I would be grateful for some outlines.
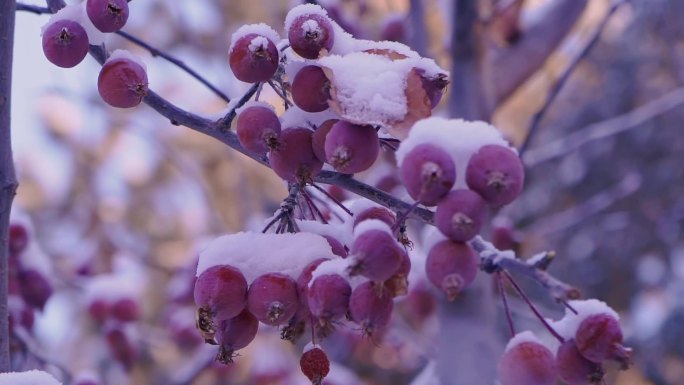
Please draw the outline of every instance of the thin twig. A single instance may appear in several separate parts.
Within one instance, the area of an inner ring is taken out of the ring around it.
[[[565,155],[591,142],[613,136],[640,126],[648,121],[684,105],[684,87],[675,90],[622,115],[611,118],[607,120],[591,124],[583,128],[574,131],[570,134],[557,140],[547,142],[536,148],[529,149],[524,155],[523,159],[527,167],[533,167],[545,162]]]
[[[230,98],[210,82],[184,63],[184,62],[161,50],[154,47],[142,40],[130,34],[123,31],[117,31],[116,34],[149,51],[151,55],[160,57],[177,66],[204,85],[226,102],[230,103]]]
[[[502,270],[502,272],[518,293],[523,299],[538,319],[553,336],[561,343],[565,342],[565,339],[547,322],[539,311],[536,307],[527,296],[522,289],[518,285],[510,274],[506,270]]]
[[[564,85],[570,77],[578,65],[588,54],[598,41],[602,33],[611,17],[625,1],[615,1],[605,15],[588,41],[567,66],[560,76],[552,86],[541,108],[534,114],[526,137],[519,151],[520,157],[526,152],[539,128],[542,119],[546,114],[549,108],[555,100]]]
[[[512,337],[516,335],[514,324],[512,319],[511,312],[509,307],[501,274],[501,272],[497,272],[495,273],[499,291],[501,295],[505,313],[511,334]]]

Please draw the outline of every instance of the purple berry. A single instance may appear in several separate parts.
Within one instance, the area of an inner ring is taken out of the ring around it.
[[[291,92],[294,103],[304,111],[313,113],[317,112],[321,112],[328,109],[328,101],[330,98],[330,82],[321,68],[314,65],[309,65],[300,69],[294,77],[291,86]]]
[[[323,379],[327,376],[330,370],[330,362],[325,352],[319,347],[314,347],[314,348],[304,352],[300,360],[300,368],[303,374],[311,381],[313,385],[318,385],[322,384]]]
[[[397,273],[402,263],[402,257],[403,251],[390,233],[377,229],[369,229],[357,236],[352,245],[350,252],[357,261],[350,271],[351,275],[359,274],[375,282],[382,282],[388,279]]]
[[[617,319],[608,314],[602,313],[589,316],[580,323],[575,335],[575,343],[579,352],[587,359],[595,363],[599,364],[607,360],[612,359],[626,363],[629,358],[629,350],[622,345],[623,339],[622,329]]]
[[[272,109],[264,106],[250,106],[241,111],[237,117],[236,130],[237,135],[240,142],[246,149],[259,154],[264,154],[268,151],[277,147],[281,129],[281,124],[278,117]]]
[[[464,242],[468,241],[478,234],[485,219],[487,209],[484,200],[476,193],[470,190],[464,189],[457,189],[449,193],[437,206],[434,219],[436,226],[442,234],[454,241],[460,242]]]
[[[354,216],[354,220],[353,225],[354,228],[360,223],[365,220],[370,219],[376,219],[381,221],[385,223],[390,227],[394,225],[396,221],[396,215],[391,211],[383,207],[371,207],[364,210]]]
[[[600,384],[603,377],[603,372],[602,367],[598,364],[590,361],[580,354],[575,343],[574,339],[570,339],[561,344],[558,349],[556,356],[556,360],[559,376],[561,379],[569,385],[595,385]]]
[[[46,277],[38,271],[31,269],[23,269],[18,271],[17,279],[21,295],[25,302],[31,306],[42,311],[46,303],[52,294],[53,289]]]
[[[200,274],[195,284],[194,293],[195,302],[198,307],[200,329],[205,330],[209,332],[213,325],[218,321],[229,319],[238,315],[245,307],[247,291],[247,283],[243,274],[237,269],[228,265],[218,265],[209,268]]]
[[[291,277],[278,273],[267,273],[256,278],[250,285],[247,296],[247,309],[260,321],[268,325],[275,326],[285,323],[294,316],[299,306],[297,284]]]
[[[123,365],[128,370],[130,370],[135,362],[137,357],[137,349],[132,345],[128,335],[121,328],[114,328],[106,331],[106,340],[114,359]]]
[[[269,80],[275,73],[278,67],[279,61],[279,54],[274,42],[264,36],[253,33],[242,36],[236,41],[232,43],[232,48],[229,54],[229,61],[231,69],[237,79],[247,83],[263,82]]]
[[[372,282],[368,281],[356,287],[353,291],[350,298],[349,307],[350,314],[353,321],[360,325],[365,335],[373,336],[378,332],[386,327],[389,323],[393,308],[393,299],[381,285],[377,285]]]
[[[111,307],[111,313],[112,317],[122,322],[131,322],[137,320],[139,317],[139,307],[137,301],[131,298],[123,298],[114,302]]]
[[[334,30],[330,19],[322,15],[316,14],[305,14],[297,17],[291,24],[288,31],[288,39],[293,50],[301,56],[307,59],[317,59],[324,51],[330,51],[334,42]]]
[[[466,182],[469,187],[481,195],[483,199],[493,206],[498,207],[511,203],[521,192],[524,181],[524,167],[519,157],[511,150],[505,147],[497,145],[487,145],[480,148],[469,160],[466,172]]]
[[[350,174],[364,171],[372,166],[379,154],[379,142],[377,132],[374,127],[365,125],[358,125],[343,121],[339,121],[333,125],[325,140],[325,150],[327,162],[340,172]]]
[[[127,58],[117,58],[108,60],[101,69],[98,79],[98,90],[100,95],[105,102],[113,107],[122,108],[130,108],[139,105],[148,92],[148,78],[145,70],[139,63]]]
[[[25,251],[28,245],[29,239],[29,235],[27,230],[25,226],[18,224],[11,224],[9,228],[9,237],[8,246],[10,254],[17,256]]]
[[[332,253],[342,258],[346,258],[348,255],[348,251],[342,243],[338,240],[328,235],[322,235],[326,240],[330,246],[331,248]]]
[[[556,385],[557,371],[553,354],[549,349],[538,343],[531,341],[521,342],[507,350],[502,357],[498,366],[501,385]]]
[[[464,289],[472,283],[475,278],[478,268],[478,260],[476,255],[472,248],[467,244],[448,240],[444,240],[434,245],[427,256],[426,265],[426,274],[429,280],[439,289],[446,294],[449,301],[453,301]]]
[[[318,277],[312,282],[308,289],[307,295],[308,305],[311,313],[318,321],[318,326],[319,334],[326,335],[330,333],[334,327],[332,323],[346,315],[348,311],[349,301],[352,292],[349,282],[341,276],[336,274],[326,274]]]
[[[323,162],[326,162],[327,160],[325,153],[325,139],[334,124],[340,120],[334,119],[329,119],[322,123],[314,132],[312,138],[312,142],[313,150],[317,158]]]
[[[42,41],[43,50],[46,57],[53,64],[63,68],[70,68],[75,66],[81,62],[85,57],[88,51],[89,46],[87,34],[84,28],[78,23],[72,20],[62,19],[54,22],[47,26],[43,32]]]
[[[456,175],[456,169],[453,161],[450,155],[437,145],[426,143],[415,147],[408,152],[401,163],[400,172],[400,177],[408,192],[414,200],[418,201],[427,206],[434,206],[449,192],[455,183]]]
[[[109,33],[118,31],[126,24],[129,14],[128,2],[125,0],[87,0],[86,5],[86,11],[89,18],[95,27],[102,32]]]
[[[216,332],[216,340],[219,346],[219,351],[216,360],[224,364],[233,362],[234,352],[247,346],[253,341],[256,336],[258,329],[258,319],[246,309],[231,319],[221,321],[218,326]]]
[[[275,149],[271,150],[269,158],[271,167],[278,176],[286,181],[293,183],[306,183],[311,181],[315,175],[319,173],[322,168],[323,164],[314,154],[312,146],[312,131],[305,128],[296,127],[284,130],[281,134],[279,146]]]

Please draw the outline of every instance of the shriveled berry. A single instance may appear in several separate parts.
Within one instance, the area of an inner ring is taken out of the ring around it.
[[[324,378],[328,375],[330,368],[330,362],[325,352],[320,347],[315,347],[305,352],[304,352],[300,360],[300,367],[302,372],[312,383],[312,385],[321,385]]]
[[[80,24],[73,20],[62,19],[54,22],[47,26],[43,32],[42,41],[43,51],[47,59],[53,64],[63,68],[70,68],[75,66],[81,62],[87,54],[89,45],[86,31]]]
[[[435,223],[440,232],[453,241],[462,242],[468,241],[478,234],[485,219],[487,210],[484,200],[476,193],[470,190],[464,189],[457,189],[449,193],[437,206],[435,214]]]

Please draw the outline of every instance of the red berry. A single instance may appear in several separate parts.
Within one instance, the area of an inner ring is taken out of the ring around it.
[[[436,226],[440,231],[443,234],[453,241],[462,242],[468,241],[479,233],[486,216],[486,206],[484,200],[476,193],[470,190],[464,189],[457,189],[449,193],[437,206],[434,218]]]
[[[328,107],[328,101],[330,98],[330,82],[321,68],[314,65],[309,65],[300,69],[295,76],[291,84],[291,92],[294,103],[304,111],[313,113],[325,111]]]
[[[625,348],[622,346],[623,336],[621,328],[617,319],[610,315],[601,313],[589,316],[580,323],[575,335],[575,342],[578,349],[581,354],[590,361],[600,364],[606,360],[613,359],[620,361],[625,361],[629,358],[624,355]]]
[[[111,307],[111,315],[116,319],[122,322],[131,322],[137,320],[139,316],[139,307],[137,301],[131,298],[123,298],[114,302]]]
[[[279,54],[274,42],[265,36],[255,33],[248,33],[237,38],[237,40],[232,42],[229,57],[230,66],[236,78],[244,82],[252,83],[267,81],[274,75],[278,67],[279,61]]]
[[[260,321],[268,325],[275,326],[285,323],[294,316],[299,307],[298,292],[296,283],[292,278],[286,275],[278,273],[266,273],[256,278],[250,285],[247,296],[247,309]]]
[[[324,378],[328,375],[330,368],[330,362],[325,352],[321,348],[315,347],[305,352],[304,352],[300,360],[300,367],[303,374],[311,381],[313,385],[321,385]]]
[[[508,148],[498,145],[487,145],[480,148],[469,160],[466,171],[466,182],[469,187],[481,195],[483,199],[493,206],[498,207],[511,203],[520,193],[523,187],[524,179],[524,167],[518,155]]]
[[[247,283],[243,274],[237,269],[228,265],[220,265],[218,266],[213,266],[202,272],[195,283],[194,294],[195,303],[199,308],[199,318],[200,329],[210,332],[216,322],[237,316],[245,308],[245,304],[247,292]]]
[[[285,129],[281,134],[279,147],[270,151],[269,158],[271,167],[278,176],[286,181],[293,183],[305,183],[309,182],[319,173],[322,168],[323,164],[314,154],[312,144],[312,131],[305,128],[298,127]]]
[[[580,354],[580,353],[573,338],[561,344],[558,349],[556,356],[557,365],[560,378],[569,385],[596,385],[600,384],[603,377],[603,371],[601,365],[590,361]]]
[[[429,280],[439,289],[447,295],[448,300],[453,301],[463,289],[470,285],[474,281],[478,268],[478,260],[476,255],[472,248],[467,244],[448,240],[444,240],[434,245],[428,255],[426,262],[426,273]]]
[[[324,51],[330,51],[333,45],[334,39],[334,30],[331,22],[329,18],[320,14],[304,14],[295,18],[291,23],[288,30],[288,39],[293,50],[302,57],[309,59],[317,59]]]
[[[216,331],[216,340],[219,346],[219,351],[216,360],[222,363],[232,363],[235,355],[234,352],[247,346],[253,341],[256,336],[258,329],[258,321],[246,308],[237,316],[228,320],[224,320],[220,322]]]
[[[352,245],[350,252],[358,262],[351,268],[350,274],[353,275],[359,274],[367,278],[376,282],[382,282],[388,279],[397,273],[402,263],[402,255],[403,251],[390,233],[379,229],[369,229],[357,236]]]
[[[449,192],[455,183],[456,175],[456,170],[453,159],[447,152],[438,146],[430,143],[426,143],[418,145],[409,151],[404,158],[400,166],[400,176],[404,185],[412,198],[428,206],[434,206]]]
[[[18,224],[11,224],[9,230],[9,238],[8,245],[10,254],[17,255],[21,254],[25,250],[28,245],[29,239],[29,235],[27,230],[25,226]]]
[[[332,127],[325,140],[325,150],[327,162],[340,172],[350,174],[364,171],[372,166],[379,154],[379,142],[377,132],[374,127],[366,125],[358,125],[343,121],[337,121]]]
[[[242,110],[237,117],[236,128],[238,139],[242,145],[249,150],[256,153],[264,154],[268,151],[277,147],[281,129],[281,124],[278,117],[272,109],[265,106],[254,105],[256,106],[250,106]]]
[[[148,92],[148,80],[145,68],[135,61],[125,57],[111,58],[102,66],[98,79],[98,90],[100,95],[105,102],[113,107],[122,108],[130,108],[139,105]]]

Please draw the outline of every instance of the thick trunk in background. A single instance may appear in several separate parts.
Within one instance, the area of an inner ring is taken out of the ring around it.
[[[0,372],[10,372],[8,313],[7,299],[8,295],[8,260],[9,256],[8,243],[9,219],[12,202],[16,191],[17,185],[12,156],[10,131],[11,93],[13,49],[16,0],[4,0],[0,5]]]

